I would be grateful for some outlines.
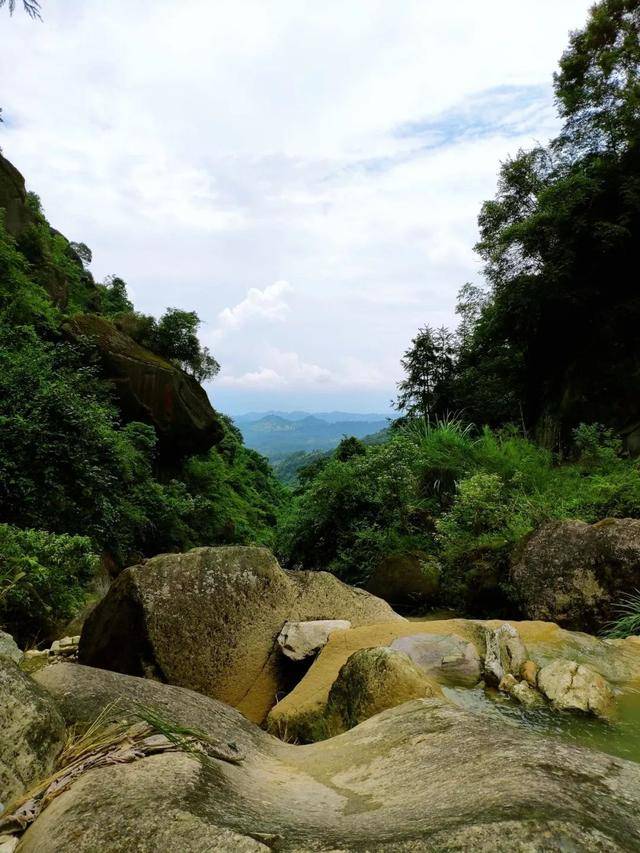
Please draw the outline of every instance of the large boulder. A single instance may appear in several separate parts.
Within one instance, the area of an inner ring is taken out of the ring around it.
[[[616,616],[616,608],[624,594],[640,586],[640,519],[607,519],[592,525],[579,521],[554,522],[543,525],[526,540],[518,551],[511,568],[511,579],[525,614],[530,619],[554,621],[566,628],[597,632]]]
[[[159,850],[226,850],[295,853],[325,851],[388,853],[463,851],[518,853],[552,850],[613,852],[640,849],[640,765],[489,720],[435,699],[416,700],[383,712],[332,740],[302,747],[279,742],[215,700],[162,684],[63,663],[40,672],[37,677],[62,701],[68,722],[89,722],[99,710],[116,700],[125,706],[138,700],[158,709],[179,725],[197,727],[221,743],[235,742],[246,758],[239,764],[215,758],[205,764],[188,754],[168,752],[128,763],[93,769],[80,776],[44,810],[22,838],[20,853],[154,853]]]
[[[385,710],[414,699],[441,696],[441,691],[410,658],[406,653],[386,647],[360,649],[352,655],[341,669],[330,691],[325,712],[326,735],[331,736],[351,728]]]
[[[222,425],[205,392],[196,379],[178,368],[157,354],[141,346],[104,317],[93,315],[76,315],[65,326],[65,330],[73,339],[84,338],[91,340],[100,352],[105,377],[112,382],[118,395],[120,409],[125,419],[149,423],[154,426],[160,440],[160,448],[164,457],[178,457],[188,453],[204,452],[222,439],[224,433]]]
[[[48,775],[64,742],[65,730],[63,721],[53,699],[40,688],[26,675],[20,671],[15,663],[6,657],[0,657],[0,802],[5,808],[10,801],[25,791],[32,783]]]
[[[88,617],[81,635],[79,659],[83,663],[133,675],[146,676],[189,688],[236,706],[251,719],[260,722],[274,704],[277,692],[288,685],[277,638],[285,622],[324,619],[345,619],[356,625],[380,622],[405,622],[384,602],[359,589],[351,588],[325,572],[285,572],[271,553],[263,548],[229,546],[196,549],[183,554],[164,554],[125,570],[114,582],[106,596]]]
[[[439,566],[433,558],[422,552],[413,552],[409,553],[389,555],[380,562],[367,581],[366,589],[373,594],[382,598],[396,608],[424,608],[434,604],[439,585]]]
[[[31,222],[31,216],[27,204],[24,176],[0,153],[0,209],[4,214],[4,222],[7,232],[16,238]]]

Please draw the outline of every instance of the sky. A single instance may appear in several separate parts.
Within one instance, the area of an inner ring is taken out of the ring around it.
[[[196,311],[202,320],[201,337],[223,367],[207,389],[216,407],[230,414],[267,409],[387,411],[401,373],[400,357],[421,325],[455,325],[455,295],[464,281],[482,282],[481,263],[473,251],[481,202],[494,196],[499,163],[522,148],[548,140],[557,129],[551,78],[571,30],[584,25],[591,0],[282,0],[43,0],[43,22],[30,21],[18,7],[12,19],[0,8],[0,147],[40,196],[51,224],[72,240],[85,242],[93,251],[92,271],[97,280],[113,272],[126,280],[137,309],[158,316],[170,305]]]

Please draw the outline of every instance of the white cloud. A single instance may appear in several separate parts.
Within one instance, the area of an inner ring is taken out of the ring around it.
[[[261,366],[258,370],[246,372],[239,376],[234,376],[223,372],[220,377],[220,385],[230,387],[262,387],[295,386],[329,382],[332,378],[331,372],[325,368],[303,361],[296,352],[284,352],[272,347],[266,356],[267,366]]]
[[[270,322],[282,322],[287,318],[290,308],[285,296],[294,290],[288,281],[279,280],[261,290],[257,288],[250,288],[245,298],[233,307],[223,309],[218,316],[218,326],[213,336],[221,336],[226,331],[239,329],[251,320],[256,318]]]
[[[0,10],[3,123],[0,144],[42,199],[53,226],[93,248],[95,276],[116,272],[131,284],[140,310],[159,314],[168,304],[194,308],[205,322],[204,333],[225,371],[212,387],[216,405],[229,408],[279,405],[376,408],[392,397],[402,352],[420,324],[452,323],[456,289],[481,273],[473,248],[479,204],[494,193],[499,160],[556,132],[550,80],[571,30],[582,25],[592,0],[541,0],[535,3],[495,0],[437,3],[433,0],[324,0],[239,0],[229,4],[204,0],[46,0],[43,25]]]

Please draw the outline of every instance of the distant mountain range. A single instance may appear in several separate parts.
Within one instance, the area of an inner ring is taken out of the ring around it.
[[[309,418],[313,418],[333,424],[340,423],[363,422],[384,422],[393,416],[389,414],[379,413],[352,413],[339,411],[323,412],[310,412],[298,410],[289,412],[274,410],[260,412],[251,412],[233,416],[233,420],[238,427],[244,424],[252,423],[270,417],[275,417],[290,421],[301,421]]]
[[[388,416],[381,414],[364,415],[338,412],[311,414],[304,412],[294,412],[288,413],[270,412],[268,413],[252,413],[232,418],[242,433],[246,445],[265,455],[273,462],[280,460],[289,455],[301,451],[325,451],[334,449],[345,436],[356,436],[360,439],[388,428]]]

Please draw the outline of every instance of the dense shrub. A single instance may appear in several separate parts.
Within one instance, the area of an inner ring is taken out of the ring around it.
[[[20,529],[0,523],[0,623],[23,645],[46,637],[65,620],[69,619],[83,602],[85,586],[95,572],[96,560],[90,540],[85,537],[52,534],[41,530]]]

